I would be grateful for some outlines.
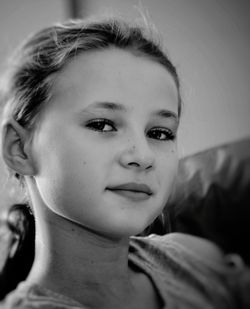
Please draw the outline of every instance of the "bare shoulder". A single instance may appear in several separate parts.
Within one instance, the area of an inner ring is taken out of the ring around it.
[[[202,259],[203,257],[207,260],[210,260],[218,263],[222,263],[226,261],[224,259],[225,257],[223,251],[214,243],[213,242],[203,238],[194,236],[192,235],[181,233],[170,233],[172,234],[168,234],[169,239],[171,239],[177,243],[178,243],[190,250],[195,254],[199,255]]]

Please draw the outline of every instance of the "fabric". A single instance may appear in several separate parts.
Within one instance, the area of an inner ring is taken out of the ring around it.
[[[242,140],[218,146],[184,158],[179,161],[179,169],[175,188],[164,212],[166,225],[160,228],[161,223],[157,221],[151,232],[159,234],[159,230],[163,235],[169,232],[180,232],[190,234],[208,239],[214,242],[219,246],[227,253],[237,253],[243,258],[244,262],[250,266],[250,251],[244,235],[250,235],[250,139],[249,137]]]
[[[162,308],[175,309],[181,308],[188,309],[210,309],[214,308],[223,309],[225,308],[230,309],[250,308],[247,304],[247,288],[244,280],[245,268],[238,256],[227,257],[223,262],[210,259],[205,259],[203,255],[199,256],[178,241],[178,233],[174,233],[163,236],[151,235],[148,237],[132,237],[129,250],[129,262],[138,268],[150,278],[162,302]],[[29,286],[23,281],[14,292],[10,293],[0,307],[2,309],[80,309],[86,308],[77,302],[62,295],[55,293],[37,285]],[[207,246],[214,246],[210,242],[201,240]],[[184,238],[193,236],[181,234]]]

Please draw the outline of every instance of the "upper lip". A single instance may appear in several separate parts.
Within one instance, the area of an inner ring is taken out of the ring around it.
[[[122,190],[127,191],[140,192],[145,193],[149,195],[153,195],[151,194],[153,193],[151,189],[148,185],[139,183],[131,182],[129,183],[121,184],[119,185],[111,186],[106,189],[111,190]]]

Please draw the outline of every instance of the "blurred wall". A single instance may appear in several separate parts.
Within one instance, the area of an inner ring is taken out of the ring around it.
[[[214,146],[242,138],[250,135],[250,101],[249,97],[250,79],[250,0],[130,0],[87,0],[85,5],[88,14],[108,12],[120,12],[132,20],[139,16],[135,6],[143,7],[162,34],[167,49],[172,60],[176,64],[181,77],[184,106],[184,112],[179,135],[179,147],[181,156],[189,154]]]
[[[0,74],[4,67],[4,63],[6,58],[19,43],[30,33],[36,31],[53,22],[61,21],[65,19],[67,15],[66,8],[66,0],[17,0],[0,0],[0,68]]]

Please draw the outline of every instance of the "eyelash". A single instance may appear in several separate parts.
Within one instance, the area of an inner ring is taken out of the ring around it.
[[[103,133],[117,132],[117,130],[113,122],[107,119],[95,119],[97,120],[93,120],[88,123],[87,123],[86,127],[90,129],[98,132]],[[166,141],[171,140],[169,141],[175,140],[176,135],[169,129],[157,127],[150,129],[147,135],[149,138],[154,139],[161,141]],[[158,137],[160,138],[153,137],[152,133],[156,133],[162,135],[160,134],[165,134],[165,136],[164,138]],[[105,130],[104,129],[106,125],[111,127],[111,129]]]
[[[158,138],[150,137],[148,132],[147,134],[150,138],[162,141],[170,141],[168,140],[172,141],[175,140],[175,136],[176,137],[174,133],[169,129],[163,128],[159,128],[155,127],[157,128],[152,128],[149,132],[151,131],[151,133],[154,132],[162,134],[165,134],[165,137],[163,138]]]
[[[118,130],[115,127],[113,122],[107,119],[97,119],[89,122],[86,126],[88,128],[92,129],[92,130],[104,133],[114,132]],[[106,125],[112,127],[112,130],[104,130],[104,129]],[[100,127],[101,125],[101,129]]]

